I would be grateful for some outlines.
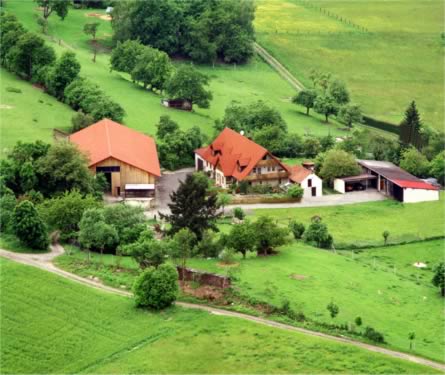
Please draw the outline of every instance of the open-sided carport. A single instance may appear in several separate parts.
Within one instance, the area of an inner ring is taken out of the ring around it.
[[[370,174],[359,174],[361,175],[338,178],[334,180],[334,189],[341,193],[345,193],[356,190],[365,190],[369,188],[373,188],[373,189],[377,188],[377,176]],[[356,188],[360,185],[360,189]]]

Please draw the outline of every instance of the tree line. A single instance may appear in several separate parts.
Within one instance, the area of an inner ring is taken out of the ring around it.
[[[244,63],[253,56],[254,29],[253,24],[255,13],[255,7],[252,1],[224,0],[215,1],[201,0],[182,1],[164,0],[147,0],[145,1],[120,1],[115,3],[112,15],[113,39],[115,43],[130,40],[139,40],[145,45],[150,46],[165,52],[171,56],[183,56],[200,63],[213,63],[219,60],[229,63]]]
[[[76,110],[81,109],[85,114],[90,114],[94,121],[107,117],[120,122],[124,119],[125,112],[121,106],[110,98],[95,84],[88,79],[79,76],[81,67],[73,52],[66,51],[57,59],[53,48],[45,43],[44,39],[32,32],[28,32],[17,19],[14,15],[7,14],[2,11],[0,18],[2,26],[2,32],[0,36],[0,61],[2,66],[20,77],[44,88],[47,93],[66,103]]]

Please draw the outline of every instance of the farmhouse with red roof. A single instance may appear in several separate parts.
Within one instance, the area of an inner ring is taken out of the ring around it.
[[[348,187],[359,184],[365,188],[371,187],[376,189],[383,194],[394,198],[402,202],[411,203],[415,202],[439,200],[439,188],[414,176],[390,162],[385,161],[367,160],[357,160],[358,164],[362,167],[362,175],[339,178],[334,181],[334,189],[343,193],[354,189]]]
[[[150,137],[111,120],[104,119],[69,136],[69,141],[76,144],[80,150],[86,154],[89,160],[89,168],[95,173],[103,173],[108,181],[111,194],[116,197],[124,194],[129,196],[148,197],[154,195],[156,179],[161,176],[160,168],[155,141]]]
[[[296,183],[303,187],[305,191],[305,196],[320,196],[322,193],[322,181],[313,173],[313,165],[306,166],[297,166],[291,167],[286,165],[273,155],[266,149],[244,136],[236,132],[229,128],[225,128],[210,145],[199,149],[195,150],[195,170],[208,172],[215,181],[218,186],[226,187],[231,184],[246,180],[250,185],[263,184],[267,184],[275,186],[291,182]]]

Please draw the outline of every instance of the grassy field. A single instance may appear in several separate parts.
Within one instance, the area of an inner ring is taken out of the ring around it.
[[[365,113],[379,119],[399,123],[409,102],[415,99],[425,123],[439,129],[443,128],[444,113],[443,62],[443,19],[444,5],[442,1],[428,0],[419,2],[414,0],[373,1],[317,0],[312,1],[294,0],[259,0],[257,9],[255,23],[258,42],[277,58],[300,80],[309,85],[309,74],[312,69],[331,72],[346,81],[352,93],[353,100],[361,104]]]
[[[0,259],[2,292],[1,309],[1,373],[235,373],[319,373],[336,372],[359,373],[425,373],[434,371],[424,367],[360,350],[349,346],[290,332],[281,331],[234,319],[219,317],[203,312],[172,308],[157,314],[135,309],[130,299],[105,293],[79,285],[43,271]]]
[[[443,316],[443,300],[440,296],[438,289],[431,285],[432,269],[420,270],[412,266],[413,260],[426,262],[431,268],[443,259],[444,242],[439,240],[396,247],[382,248],[352,256],[351,252],[338,254],[309,247],[296,242],[283,247],[278,255],[267,258],[252,256],[245,260],[239,259],[236,286],[242,295],[279,306],[285,300],[289,300],[293,308],[318,321],[331,322],[326,306],[333,300],[339,307],[340,311],[334,322],[339,323],[353,323],[357,315],[363,319],[363,325],[373,327],[385,335],[385,340],[393,347],[403,350],[409,350],[408,332],[416,332],[416,353],[443,361],[445,344],[443,336],[436,334],[445,328]],[[191,267],[225,274],[227,268],[221,267],[216,260],[194,259],[189,262]]]
[[[290,99],[296,92],[273,70],[260,59],[255,59],[245,66],[235,66],[219,65],[197,67],[211,77],[210,88],[214,96],[210,109],[205,110],[197,108],[191,113],[164,108],[160,103],[161,97],[131,83],[126,76],[117,72],[110,72],[109,59],[109,50],[104,48],[97,58],[97,62],[93,64],[89,37],[82,32],[83,24],[94,21],[100,22],[98,39],[106,48],[110,43],[112,32],[110,22],[87,16],[91,13],[97,13],[97,10],[71,10],[65,20],[61,22],[55,15],[49,18],[49,41],[58,53],[68,49],[73,50],[82,66],[81,75],[88,77],[96,83],[111,97],[121,104],[126,111],[125,124],[148,134],[155,134],[155,126],[161,115],[168,114],[185,129],[197,124],[207,134],[212,136],[214,120],[222,117],[226,106],[233,100],[246,104],[261,99],[279,110],[292,132],[320,135],[333,134],[344,134],[335,123],[328,125],[324,124],[321,118],[308,117],[301,113],[302,109],[291,103]],[[19,20],[30,30],[40,32],[36,21],[38,12],[35,3],[31,1],[11,0],[6,3],[6,10],[18,16]],[[67,122],[62,119],[61,124]]]
[[[47,142],[52,142],[53,128],[58,128],[62,130],[68,130],[71,126],[71,117],[75,112],[69,107],[59,102],[54,98],[44,93],[27,82],[19,79],[15,76],[1,68],[0,71],[0,114],[1,118],[0,125],[0,158],[19,140],[33,142],[31,141],[41,140]],[[19,90],[21,92],[13,92]]]
[[[333,235],[335,245],[340,248],[353,246],[360,247],[383,245],[382,233],[387,229],[390,233],[388,243],[399,243],[445,235],[443,224],[445,220],[444,193],[439,201],[410,204],[403,204],[393,200],[389,200],[348,205],[278,209],[262,209],[254,210],[254,216],[265,215],[271,216],[283,225],[287,225],[289,220],[294,219],[308,226],[311,218],[316,215],[321,216],[323,220],[328,226],[329,232]]]

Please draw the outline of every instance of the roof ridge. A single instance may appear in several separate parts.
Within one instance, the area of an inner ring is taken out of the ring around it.
[[[105,122],[106,135],[108,150],[109,155],[112,156],[111,143],[109,133],[109,129],[108,127],[109,123],[107,122]]]

